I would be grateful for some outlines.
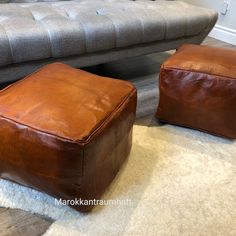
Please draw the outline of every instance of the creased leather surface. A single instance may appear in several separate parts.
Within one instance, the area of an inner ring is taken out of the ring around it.
[[[135,117],[136,107],[136,89],[128,82],[101,77],[79,70],[74,69],[62,64],[56,63],[45,67],[27,78],[20,81],[0,92],[0,177],[38,189],[58,198],[69,199],[79,198],[86,199],[98,199],[109,185],[129,153],[131,147],[132,133],[132,128]],[[86,211],[93,206],[77,206],[77,210]]]
[[[176,54],[171,57],[162,65],[160,77],[160,101],[156,117],[165,122],[189,127],[205,131],[214,134],[232,139],[236,139],[236,121],[235,123],[236,111],[236,51],[232,50],[202,46],[190,45],[184,45],[177,50]]]

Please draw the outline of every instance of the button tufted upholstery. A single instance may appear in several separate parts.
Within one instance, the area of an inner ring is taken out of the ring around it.
[[[14,3],[0,4],[0,66],[3,67],[15,63],[19,63],[42,60],[53,58],[63,58],[101,52],[154,43],[199,35],[208,32],[213,26],[216,20],[217,15],[214,11],[197,7],[178,1],[165,1],[159,0],[155,1],[143,0],[79,0],[75,1],[42,2],[28,3]]]
[[[84,1],[77,1],[46,3],[20,4],[6,4],[0,6],[0,34],[1,40],[0,49],[1,53],[0,64],[3,65],[32,60],[43,59],[51,57],[62,57],[118,48],[144,43],[152,42],[165,39],[171,39],[198,34],[208,26],[214,14],[210,11],[206,10],[196,11],[196,8],[181,2],[151,1],[129,1],[125,0],[113,1],[109,0],[95,1],[91,4],[91,1],[86,0]]]

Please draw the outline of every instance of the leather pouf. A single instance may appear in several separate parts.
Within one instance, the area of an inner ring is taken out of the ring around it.
[[[225,49],[193,45],[183,45],[178,49],[176,53],[172,56],[162,65],[160,75],[160,100],[157,112],[157,118],[164,122],[189,127],[232,139],[236,139],[236,54],[236,50]]]
[[[113,179],[128,156],[131,148],[132,134],[132,129],[135,118],[136,108],[136,90],[130,82],[101,77],[81,70],[74,69],[66,65],[55,63],[45,67],[24,79],[19,81],[0,91],[0,177],[37,189],[62,200],[72,200],[76,199],[89,200],[99,199]],[[95,204],[89,205],[73,205],[78,211],[89,211]]]

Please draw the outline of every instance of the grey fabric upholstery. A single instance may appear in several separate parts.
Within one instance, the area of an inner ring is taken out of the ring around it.
[[[143,0],[132,1],[130,0],[79,0],[77,1],[41,2],[35,3],[16,3],[0,4],[0,68],[9,67],[13,64],[17,64],[28,63],[33,61],[58,60],[62,58],[69,58],[105,53],[112,50],[123,50],[127,48],[140,47],[151,44],[158,44],[161,42],[169,42],[184,38],[199,37],[199,41],[203,39],[215,24],[217,17],[217,13],[212,10],[196,7],[180,1],[165,1],[159,0],[155,1]],[[92,65],[93,58],[90,58]],[[17,74],[15,79],[18,79]]]
[[[26,3],[41,2],[50,2],[65,1],[72,1],[70,0],[0,0],[0,3]]]

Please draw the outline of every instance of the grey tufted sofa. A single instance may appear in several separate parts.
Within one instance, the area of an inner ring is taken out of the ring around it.
[[[88,0],[44,2],[16,3],[19,1],[4,0],[4,2],[12,2],[0,4],[0,82],[13,81],[19,79],[35,70],[45,64],[55,61],[60,61],[75,67],[80,67],[104,63],[113,60],[173,49],[183,43],[200,43],[207,35],[214,25],[217,19],[217,13],[211,10],[197,7],[178,1],[166,1],[158,0],[154,1],[146,0]]]

